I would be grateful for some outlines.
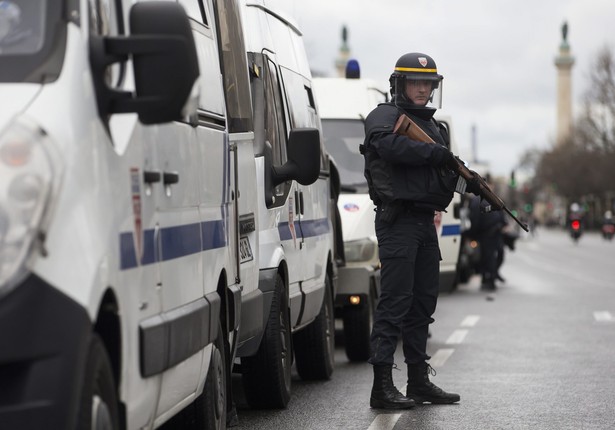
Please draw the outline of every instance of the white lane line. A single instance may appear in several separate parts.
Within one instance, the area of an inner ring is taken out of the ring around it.
[[[461,344],[465,338],[468,333],[468,330],[462,329],[458,329],[453,332],[446,341],[445,343],[448,344]]]
[[[443,366],[446,361],[454,352],[454,348],[444,348],[437,350],[435,354],[434,354],[429,361],[429,364],[434,368]]]
[[[461,323],[461,327],[474,327],[478,322],[481,316],[477,315],[467,315]]]
[[[610,312],[606,311],[594,311],[594,317],[597,323],[598,322],[611,322],[613,321],[613,317]]]
[[[367,430],[392,430],[397,422],[401,415],[402,414],[380,414],[376,416],[376,417]]]

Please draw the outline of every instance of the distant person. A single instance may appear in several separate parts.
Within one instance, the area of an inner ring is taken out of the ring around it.
[[[602,233],[604,238],[608,240],[612,240],[612,239],[615,234],[615,220],[613,219],[613,215],[611,211],[607,210],[604,215],[601,230],[602,228]]]
[[[498,247],[496,262],[495,281],[506,282],[505,278],[500,274],[500,269],[503,264],[505,257],[505,249],[507,248],[511,251],[515,251],[515,243],[518,237],[517,233],[506,225],[502,230],[502,240]],[[530,226],[530,232],[532,231]]]
[[[493,211],[485,212],[485,202],[478,197],[474,197],[470,203],[470,209],[471,231],[473,236],[478,242],[480,246],[480,254],[481,290],[494,291],[496,288],[495,282],[499,277],[502,282],[505,279],[499,274],[498,270],[503,261],[504,245],[504,241],[503,232],[507,224],[503,211]],[[487,183],[491,182],[488,174],[485,179]]]
[[[409,53],[400,57],[390,78],[392,102],[378,105],[367,117],[365,123],[365,140],[361,150],[365,158],[365,175],[368,183],[370,196],[376,206],[375,226],[381,263],[381,293],[375,314],[371,338],[371,356],[368,361],[373,365],[374,377],[370,400],[371,408],[402,409],[426,402],[447,404],[458,402],[461,396],[443,390],[430,382],[429,375],[433,370],[427,361],[431,358],[426,351],[429,324],[433,322],[439,290],[439,269],[440,253],[434,221],[434,212],[444,210],[452,199],[458,176],[450,168],[457,163],[449,149],[449,137],[445,129],[432,117],[439,106],[443,77],[437,73],[436,63],[430,56],[419,53]],[[392,375],[395,349],[401,334],[404,356],[408,371],[407,395],[402,395],[393,384]],[[394,133],[394,126],[402,114],[406,115],[436,143],[432,144],[414,140]],[[475,181],[467,186],[478,193],[479,188]]]

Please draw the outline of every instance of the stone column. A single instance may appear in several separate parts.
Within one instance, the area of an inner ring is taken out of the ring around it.
[[[568,25],[565,22],[562,27],[562,41],[559,48],[559,54],[555,59],[555,65],[557,69],[557,126],[556,143],[561,144],[571,131],[573,119],[572,106],[572,84],[571,71],[574,64],[574,58],[570,53],[570,46],[567,40]]]
[[[350,49],[348,43],[348,31],[346,26],[343,26],[342,31],[342,43],[339,50],[338,57],[335,61],[335,65],[338,77],[345,77],[346,65],[350,57]]]

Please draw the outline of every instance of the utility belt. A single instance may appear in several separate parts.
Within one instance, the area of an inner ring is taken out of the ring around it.
[[[380,213],[380,220],[386,223],[392,224],[402,214],[410,214],[433,219],[434,214],[434,210],[420,204],[410,201],[397,200],[399,201],[388,202],[377,205],[376,211]]]

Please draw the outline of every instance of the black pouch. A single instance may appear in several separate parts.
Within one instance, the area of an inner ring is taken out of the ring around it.
[[[380,212],[380,220],[388,224],[393,224],[397,218],[401,213],[404,209],[402,205],[386,203],[381,205]]]

